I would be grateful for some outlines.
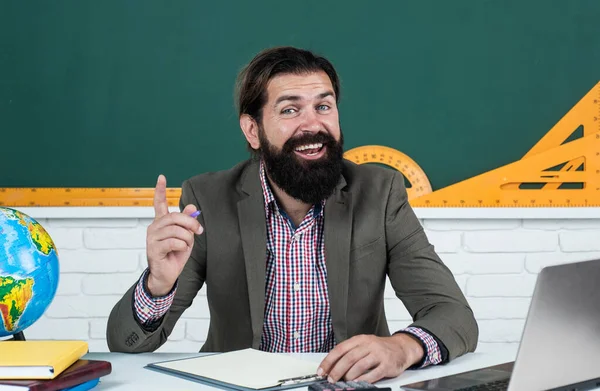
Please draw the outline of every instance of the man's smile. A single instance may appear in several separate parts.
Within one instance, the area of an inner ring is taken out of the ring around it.
[[[318,159],[324,156],[328,148],[322,143],[314,143],[312,144],[306,144],[298,146],[294,150],[296,155],[300,156],[301,158],[309,160],[313,160]]]

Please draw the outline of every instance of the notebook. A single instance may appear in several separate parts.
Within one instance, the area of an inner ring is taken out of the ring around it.
[[[78,359],[88,352],[88,344],[86,341],[70,340],[43,340],[37,341],[31,340],[29,341],[4,341],[0,342],[0,379],[53,379],[74,363]]]
[[[197,357],[159,362],[148,364],[146,368],[214,386],[245,391],[252,390],[279,390],[304,386],[324,379],[316,375],[319,363],[302,359],[279,353],[270,353],[249,348],[230,352],[206,355]]]
[[[91,382],[95,385],[100,377],[110,374],[112,370],[111,362],[99,360],[81,360],[81,358],[55,378],[50,380],[0,380],[0,391],[41,391],[72,390],[79,390],[75,387],[81,387],[84,383]]]
[[[63,391],[87,391],[93,388],[97,385],[99,384],[99,379],[94,379],[89,381],[88,381],[78,385],[64,389],[60,390]]]

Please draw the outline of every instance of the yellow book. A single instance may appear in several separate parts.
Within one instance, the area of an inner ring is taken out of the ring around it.
[[[88,343],[85,341],[71,340],[33,340],[29,341],[0,341],[0,379],[53,379],[88,352]]]

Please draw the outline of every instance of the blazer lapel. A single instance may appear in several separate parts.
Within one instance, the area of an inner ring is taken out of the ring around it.
[[[261,339],[264,317],[266,266],[266,221],[263,195],[258,172],[259,166],[256,162],[248,167],[242,181],[242,190],[248,195],[238,202],[238,215],[245,263],[253,338],[252,348],[258,349]]]
[[[352,220],[352,200],[351,193],[341,190],[347,184],[342,176],[334,194],[327,200],[324,211],[325,221],[325,246],[328,287],[332,321],[335,338],[338,343],[347,338],[347,314],[349,270],[349,260]]]

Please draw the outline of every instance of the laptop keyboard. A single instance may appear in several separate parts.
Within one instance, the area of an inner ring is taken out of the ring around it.
[[[506,391],[508,387],[509,379],[505,379],[492,382],[477,385],[464,388],[457,389],[454,391]]]

